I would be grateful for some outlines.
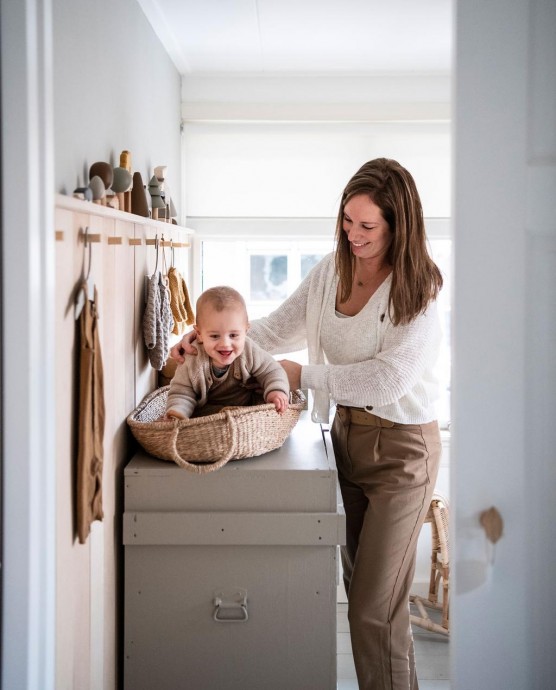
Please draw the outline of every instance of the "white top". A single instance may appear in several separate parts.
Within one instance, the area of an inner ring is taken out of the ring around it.
[[[338,281],[332,253],[319,262],[290,297],[276,310],[267,317],[252,322],[250,336],[266,350],[275,354],[308,348],[309,364],[302,367],[301,385],[314,391],[313,421],[328,423],[331,401],[346,405],[367,408],[378,416],[399,423],[418,424],[436,419],[434,404],[438,394],[438,386],[432,370],[438,354],[441,335],[436,303],[431,302],[424,314],[420,314],[408,324],[393,326],[388,314],[388,303],[391,281],[390,275],[356,316],[345,318],[336,314],[335,301]]]
[[[388,299],[391,282],[391,273],[377,289],[360,312],[353,316],[347,316],[337,311],[335,306],[337,290],[331,290],[328,297],[328,303],[324,311],[321,332],[321,342],[328,362],[332,364],[348,364],[365,361],[375,356],[378,352],[377,339],[372,336],[372,332],[369,328],[370,323],[376,325],[381,315],[382,297]],[[342,336],[339,340],[337,336],[339,329]],[[335,286],[338,287],[338,280],[335,276]],[[349,342],[349,348],[346,348],[345,342]]]

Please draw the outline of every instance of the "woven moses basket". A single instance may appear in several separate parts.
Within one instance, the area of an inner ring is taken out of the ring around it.
[[[148,395],[128,417],[127,422],[133,434],[145,450],[157,458],[174,462],[181,467],[196,473],[206,473],[219,469],[230,460],[236,460],[260,455],[280,447],[296,424],[306,401],[299,391],[291,393],[292,402],[283,414],[278,414],[271,403],[247,407],[231,407],[207,416],[181,420],[163,420],[169,386],[165,386]]]

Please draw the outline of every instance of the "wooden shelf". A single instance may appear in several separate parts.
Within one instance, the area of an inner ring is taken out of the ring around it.
[[[55,203],[56,207],[80,213],[84,213],[106,218],[111,218],[148,226],[153,228],[155,232],[162,234],[170,229],[182,231],[190,235],[194,235],[194,230],[180,225],[171,224],[166,222],[149,218],[99,205],[69,196],[60,194],[55,194]]]

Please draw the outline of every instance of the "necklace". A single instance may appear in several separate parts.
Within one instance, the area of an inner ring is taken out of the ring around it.
[[[367,276],[365,279],[362,278],[360,273],[356,270],[354,273],[354,283],[359,287],[367,287],[377,277],[374,275]]]
[[[357,286],[359,287],[363,287],[367,285],[370,281],[370,279],[369,279],[365,281],[362,280],[356,276],[355,277],[355,281]]]
[[[377,271],[373,273],[365,279],[359,278],[356,272],[354,274],[354,282],[357,287],[367,287],[370,285],[374,285],[379,284],[383,280],[384,276],[390,274],[390,268],[386,266],[381,266]]]

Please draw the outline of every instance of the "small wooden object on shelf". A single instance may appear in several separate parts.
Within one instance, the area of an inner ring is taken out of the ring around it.
[[[148,203],[145,190],[140,172],[135,172],[133,175],[133,181],[131,193],[131,203],[132,213],[142,216],[147,217],[149,216],[149,212]]]
[[[159,182],[156,176],[154,174],[149,181],[149,191],[151,198],[152,218],[156,220],[159,216],[159,209],[165,209],[165,204],[162,198],[160,190]]]
[[[119,205],[119,209],[123,211],[131,210],[126,207],[126,199],[125,194],[131,189],[132,183],[132,175],[128,170],[122,167],[116,167],[114,170],[114,179],[112,184],[112,188],[118,197]]]
[[[124,195],[124,206],[119,207],[127,212],[132,212],[132,208],[131,193],[133,183],[132,178],[131,153],[127,150],[123,150],[120,155],[120,167],[128,171],[130,178],[130,182],[129,187],[125,190]]]

